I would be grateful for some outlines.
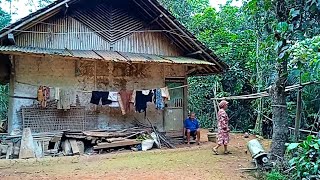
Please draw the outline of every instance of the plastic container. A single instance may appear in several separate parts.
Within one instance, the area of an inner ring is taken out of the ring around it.
[[[217,141],[217,133],[207,133],[208,141],[216,143]]]
[[[143,141],[142,141],[141,145],[142,147],[142,151],[144,151],[148,150],[152,148],[154,143],[154,140],[148,139]]]

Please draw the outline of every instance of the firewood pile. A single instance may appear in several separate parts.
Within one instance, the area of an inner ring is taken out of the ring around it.
[[[88,154],[88,155],[126,149],[135,151],[144,150],[144,141],[149,142],[149,149],[153,147],[162,148],[162,147],[175,148],[175,146],[168,139],[165,134],[158,131],[157,128],[150,123],[150,125],[146,125],[139,122],[135,122],[135,127],[124,129],[108,129],[102,130],[80,131],[71,131],[67,130],[58,132],[38,133],[32,133],[30,128],[23,129],[22,135],[17,135],[13,136],[7,135],[0,135],[0,159],[11,159],[18,158],[22,159],[35,158],[41,158],[45,156],[66,156]],[[154,142],[153,145],[150,146],[150,142]]]

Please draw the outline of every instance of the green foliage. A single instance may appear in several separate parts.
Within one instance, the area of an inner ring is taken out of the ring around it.
[[[291,54],[291,60],[290,65],[291,63],[292,68],[296,68],[302,71],[303,73],[303,77],[302,75],[304,81],[320,80],[320,36],[314,36],[316,37],[306,39],[306,40],[298,42],[294,45],[292,46],[290,50]]]
[[[207,77],[190,77],[188,80],[189,87],[188,91],[189,91],[188,97],[189,105],[189,110],[193,112],[196,112],[197,118],[199,119],[201,127],[203,127],[207,128],[212,127],[215,123],[214,105],[212,100],[209,99],[213,96],[213,91],[217,77],[213,76],[209,76]]]
[[[8,104],[8,85],[2,86],[4,85],[0,85],[0,121],[7,118]],[[11,18],[10,14],[7,13],[0,8],[0,29],[1,29],[10,23],[11,19]]]
[[[272,170],[271,172],[267,173],[266,178],[266,180],[285,180],[288,178],[285,176],[280,172],[276,170]]]
[[[312,135],[308,136],[306,140],[300,143],[293,143],[288,145],[287,150],[288,153],[291,158],[289,162],[290,167],[294,168],[293,169],[291,175],[293,179],[301,179],[305,178],[309,179],[315,176],[319,177],[320,175],[320,167],[319,169],[320,161],[320,139],[319,139]]]
[[[206,9],[209,5],[209,0],[181,0],[177,1],[173,0],[160,0],[161,4],[165,6],[178,20],[180,22],[186,26],[188,27],[189,25],[193,23],[191,17],[199,13],[202,13],[204,9]]]
[[[7,118],[8,104],[8,89],[9,91],[8,85],[2,86],[4,85],[0,85],[0,121]]]
[[[0,8],[0,29],[1,29],[6,26],[6,25],[10,23],[11,19],[11,16]]]

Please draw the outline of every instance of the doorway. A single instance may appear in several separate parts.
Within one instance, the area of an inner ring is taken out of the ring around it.
[[[170,99],[166,104],[166,106],[164,112],[164,127],[165,131],[181,131],[183,130],[184,112],[184,88],[182,87],[184,84],[184,79],[166,79],[166,85],[169,89],[170,97]],[[176,88],[174,87],[179,87],[181,88]],[[175,88],[175,89],[170,89],[171,88]]]

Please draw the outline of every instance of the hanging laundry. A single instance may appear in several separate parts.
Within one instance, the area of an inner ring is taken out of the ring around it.
[[[50,88],[45,86],[40,86],[38,89],[37,96],[37,100],[39,101],[42,108],[46,108],[47,104],[47,102],[50,98]]]
[[[113,101],[112,102],[109,106],[109,107],[113,107],[116,108],[120,106],[118,100],[118,92],[109,92],[108,99],[109,100]]]
[[[151,90],[142,90],[142,94],[145,95],[149,95],[150,91]]]
[[[123,116],[124,115],[126,114],[126,113],[124,105],[120,95],[120,93],[118,93],[118,100],[120,108]]]
[[[41,85],[38,89],[37,94],[37,100],[41,103],[43,100],[44,102],[44,96],[42,87]]]
[[[59,95],[59,99],[57,105],[57,109],[64,110],[68,110],[72,107],[70,107],[71,103],[71,94],[70,90],[64,89],[60,89]]]
[[[164,101],[162,96],[161,89],[155,89],[154,92],[154,102],[156,106],[156,109],[161,110],[165,109],[164,108]]]
[[[118,93],[119,92],[109,92],[108,99],[109,100],[116,102],[118,101],[118,95],[117,97]]]
[[[133,93],[133,91],[127,90],[121,90],[119,93],[119,94],[118,98],[121,110],[123,115],[129,112],[130,112],[130,103],[132,99]]]
[[[55,91],[54,98],[55,100],[59,100],[60,98],[60,89],[61,88],[58,87],[54,88],[54,93]]]
[[[112,101],[108,99],[109,93],[108,91],[94,91],[92,92],[92,96],[90,102],[91,103],[96,105],[100,105],[99,104],[101,98],[102,104],[103,105],[111,104],[112,102]]]
[[[120,107],[120,106],[119,102],[115,102],[113,101],[110,105],[109,103],[109,107],[116,108]]]
[[[146,101],[148,102],[152,102],[153,98],[153,94],[152,90],[148,90],[149,92],[147,96],[146,94]]]
[[[149,94],[147,95],[145,95],[141,92],[143,91],[136,91],[136,99],[135,103],[136,111],[140,113],[142,112],[146,112],[147,104],[147,102],[152,102],[152,100],[153,94],[151,90],[149,90]]]
[[[133,90],[131,99],[130,103],[133,103],[135,106],[136,96],[136,92],[137,91]]]
[[[70,100],[70,104],[71,102],[70,106],[75,107],[77,106],[77,95],[75,90],[74,89],[70,89],[69,92]]]
[[[170,100],[170,96],[168,87],[163,87],[165,88],[160,88],[161,90],[162,97],[166,99],[166,100]]]

